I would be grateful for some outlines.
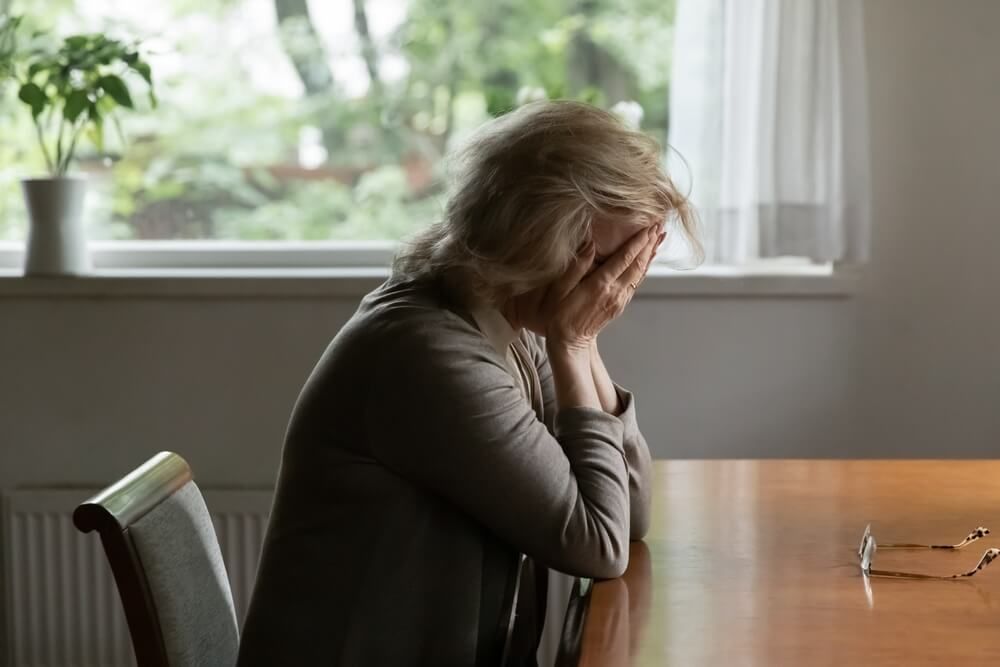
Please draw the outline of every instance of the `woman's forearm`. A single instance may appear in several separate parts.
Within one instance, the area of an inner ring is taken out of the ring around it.
[[[602,401],[594,380],[591,365],[591,352],[587,349],[574,349],[549,340],[546,347],[554,383],[558,409],[577,407],[588,407],[600,410],[603,409]]]
[[[630,538],[635,540],[642,539],[648,531],[651,498],[650,493],[651,457],[646,443],[635,420],[634,407],[631,415],[624,414],[631,399],[625,398],[624,402],[608,374],[595,343],[592,348],[592,368],[595,385],[599,391],[604,411],[622,419],[626,426],[623,444],[629,475],[630,511]]]
[[[622,408],[618,394],[602,360],[595,340],[592,344],[590,350],[590,364],[593,381],[598,394],[602,409],[610,414],[617,416],[621,414]]]

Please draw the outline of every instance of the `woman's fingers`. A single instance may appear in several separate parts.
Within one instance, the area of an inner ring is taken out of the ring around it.
[[[631,299],[635,288],[642,279],[661,239],[659,228],[643,228],[632,237],[605,263],[591,271],[596,249],[592,243],[585,247],[565,275],[553,284],[547,300],[551,300],[551,311],[555,314],[547,330],[547,335],[565,341],[585,341],[594,337],[610,321],[619,315]]]
[[[642,229],[633,236],[593,274],[608,282],[614,282],[626,272],[643,252],[656,236],[655,229],[650,227]]]
[[[557,301],[566,297],[580,282],[587,274],[592,266],[596,250],[595,242],[591,239],[578,255],[576,259],[569,269],[554,285],[554,296]]]
[[[665,237],[665,232],[660,232],[654,240],[653,242],[651,251],[647,256],[642,276],[637,283],[637,286],[642,284],[642,282],[646,279],[649,270]]]
[[[655,233],[649,237],[646,245],[642,249],[640,253],[620,276],[617,282],[620,288],[625,289],[634,290],[643,279],[645,275],[652,257],[656,250],[659,234]]]

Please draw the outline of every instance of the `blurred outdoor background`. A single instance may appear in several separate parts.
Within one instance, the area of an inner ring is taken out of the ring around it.
[[[441,158],[461,138],[484,121],[536,97],[583,99],[607,108],[632,99],[643,107],[642,128],[662,141],[666,138],[675,0],[160,0],[154,3],[107,0],[7,0],[7,8],[54,36],[94,32],[142,42],[153,72],[159,106],[122,117],[126,146],[109,129],[103,155],[83,144],[77,168],[91,178],[86,214],[91,239],[350,240],[395,240],[436,219],[442,205]],[[10,88],[0,104],[0,241],[22,241],[27,230],[19,179],[44,172],[29,113]]]

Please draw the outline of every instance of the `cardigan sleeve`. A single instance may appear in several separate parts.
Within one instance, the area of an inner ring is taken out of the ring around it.
[[[620,403],[625,408],[618,418],[623,424],[623,449],[628,470],[630,519],[630,540],[640,540],[644,538],[649,528],[652,496],[651,489],[652,462],[647,443],[638,426],[634,395],[615,383]],[[555,390],[551,369],[544,346],[544,340],[532,334],[525,336],[534,358],[542,393],[544,418],[548,424],[554,417],[557,412]]]
[[[629,475],[622,447],[627,425],[620,419],[599,410],[581,407],[562,410],[553,419],[551,432],[530,407],[497,354],[476,330],[457,318],[445,321],[408,321],[405,328],[396,326],[385,338],[384,351],[373,373],[365,418],[374,457],[397,474],[447,499],[519,550],[549,566],[576,576],[607,578],[620,576],[627,566],[629,526]]]

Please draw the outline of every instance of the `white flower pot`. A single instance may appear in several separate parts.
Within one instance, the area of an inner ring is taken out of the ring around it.
[[[87,185],[85,179],[73,177],[24,179],[22,185],[29,215],[30,226],[26,246],[24,276],[66,276],[86,274],[90,271],[90,263],[82,217],[83,204]]]

